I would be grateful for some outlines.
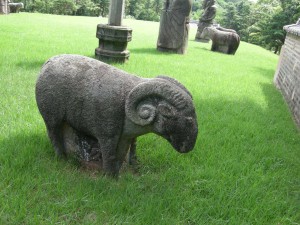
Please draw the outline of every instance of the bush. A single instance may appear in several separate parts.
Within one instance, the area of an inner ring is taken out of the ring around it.
[[[74,14],[74,13],[77,9],[75,3],[71,0],[55,0],[53,3],[53,12],[54,14],[65,15],[70,15]]]

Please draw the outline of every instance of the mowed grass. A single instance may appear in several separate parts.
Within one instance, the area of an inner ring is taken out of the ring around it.
[[[138,139],[138,156],[141,164],[140,175],[135,175],[128,171],[122,172],[118,181],[85,171],[72,162],[57,159],[47,136],[44,124],[36,106],[34,91],[36,78],[43,63],[52,56],[64,53],[79,54],[94,57],[94,50],[99,43],[95,36],[97,23],[107,23],[106,18],[74,17],[20,13],[7,16],[0,16],[0,224],[203,224],[300,224],[300,137],[287,106],[278,90],[273,86],[273,78],[279,57],[259,47],[242,42],[235,56],[210,52],[210,44],[194,42],[196,27],[191,27],[187,55],[179,55],[156,52],[156,44],[159,24],[152,22],[125,20],[123,23],[133,28],[133,40],[127,45],[131,53],[129,62],[123,65],[115,64],[121,69],[143,77],[154,77],[160,74],[168,75],[177,79],[187,87],[193,95],[199,123],[199,135],[194,151],[183,155],[176,152],[167,141],[153,134],[144,135]]]

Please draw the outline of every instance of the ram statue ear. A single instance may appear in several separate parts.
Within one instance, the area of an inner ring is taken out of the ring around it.
[[[176,114],[175,109],[169,105],[163,104],[159,104],[157,107],[157,109],[158,113],[167,118],[171,118],[175,116]]]

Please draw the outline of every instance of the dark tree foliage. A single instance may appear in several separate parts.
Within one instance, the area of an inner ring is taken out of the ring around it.
[[[74,2],[75,1],[69,0],[54,0],[52,5],[52,9],[54,14],[67,15],[72,15],[75,10],[76,12],[76,6]]]
[[[76,10],[72,14],[79,15],[94,16],[99,15],[99,5],[96,5],[95,2],[88,0],[76,0],[75,2],[76,6]]]
[[[224,27],[236,30],[236,31],[240,30],[238,28],[238,12],[235,4],[231,2],[226,5],[223,17],[223,20],[221,24]]]
[[[140,20],[159,21],[160,13],[164,0],[128,0],[126,3],[126,15],[130,16],[136,19]]]
[[[99,15],[103,17],[107,16],[109,12],[109,0],[98,0],[99,4]],[[98,1],[94,1],[95,4]]]
[[[258,44],[277,53],[280,52],[281,47],[284,42],[286,33],[283,30],[283,26],[295,23],[300,16],[300,1],[296,0],[278,0],[278,6],[272,13],[268,15],[266,19],[261,22],[257,24],[260,30],[259,35],[260,33],[260,40]],[[274,0],[272,3],[270,0],[270,4],[274,4]],[[265,5],[268,2],[264,2]]]
[[[109,0],[24,0],[24,7],[25,11],[32,12],[48,13],[52,14],[69,15],[92,16],[106,16],[108,12]],[[107,5],[104,5],[106,1]],[[20,0],[15,0],[18,1]]]
[[[223,16],[220,20],[216,22],[227,28],[235,29],[239,34],[242,40],[259,45],[278,53],[283,45],[286,33],[282,30],[284,25],[295,23],[300,16],[300,0],[258,0],[255,4],[253,1],[243,0],[224,0],[225,4],[222,5],[223,12]]]

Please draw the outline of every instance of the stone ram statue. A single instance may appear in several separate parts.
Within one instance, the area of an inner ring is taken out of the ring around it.
[[[160,76],[150,79],[134,76],[97,60],[82,56],[74,55],[59,55],[48,60],[43,66],[36,83],[36,97],[37,105],[46,125],[49,137],[58,156],[66,156],[66,138],[70,136],[66,130],[73,130],[79,138],[84,139],[88,146],[100,154],[104,173],[116,177],[122,164],[131,146],[134,155],[136,137],[151,132],[155,133],[167,139],[178,152],[183,153],[191,151],[195,144],[198,132],[197,118],[191,95],[187,89],[176,80],[166,76]],[[71,142],[70,146],[74,145],[74,138],[70,138]]]
[[[239,46],[240,40],[240,38],[238,34],[233,30],[219,27],[220,28],[209,27],[205,27],[201,35],[201,38],[206,39],[208,38],[212,40],[212,42],[211,51],[215,51],[227,54],[231,54],[234,55]]]
[[[214,27],[218,30],[228,32],[237,33],[235,30],[231,29],[224,28],[220,26],[216,27]]]
[[[9,3],[8,5],[10,9],[11,14],[12,13],[19,13],[21,8],[24,8],[24,6],[22,2],[17,2],[19,3]]]

